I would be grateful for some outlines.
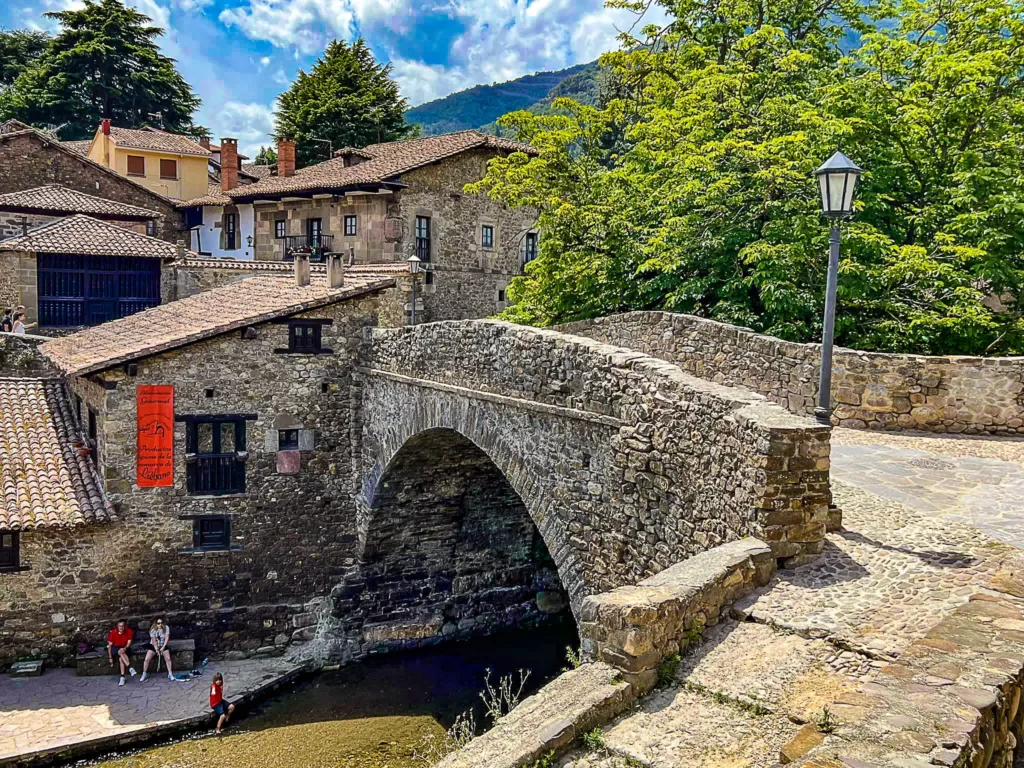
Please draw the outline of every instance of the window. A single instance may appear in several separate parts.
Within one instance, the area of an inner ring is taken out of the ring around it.
[[[145,158],[142,156],[137,156],[127,155],[127,172],[129,176],[145,176]]]
[[[321,324],[294,322],[289,324],[289,352],[312,353],[322,351],[322,341]]]
[[[237,226],[237,213],[225,213],[223,216],[223,225],[225,244],[225,250],[231,250],[237,249],[238,245]]]
[[[211,416],[207,417],[186,417],[186,450],[189,455],[187,469],[187,489],[191,495],[218,495],[245,492],[245,467],[246,425],[245,418],[240,416]]]
[[[344,219],[344,236],[356,236],[357,232],[357,217],[354,215],[346,215]]]
[[[499,289],[498,292],[498,302],[504,302],[505,300],[505,290],[503,289]]]
[[[0,531],[0,572],[7,570],[20,570],[19,533],[14,531]]]
[[[279,430],[278,435],[278,450],[282,451],[289,450],[298,450],[299,444],[299,431],[296,429],[290,429],[286,430]]]
[[[152,220],[148,220],[146,223],[146,234],[151,237],[155,237],[157,233],[156,221]]]
[[[428,285],[433,282],[433,276],[428,266],[431,259],[431,218],[423,216],[417,216],[415,226],[416,255],[423,264],[425,272],[425,281]]]
[[[286,234],[286,220],[282,219],[274,220],[274,237],[277,239],[281,239],[285,238]]]
[[[193,525],[193,549],[203,551],[213,551],[230,549],[230,518],[225,516],[203,516],[194,518]]]
[[[172,159],[160,159],[160,179],[177,180],[178,178],[177,161]]]
[[[534,232],[531,232],[526,234],[525,242],[524,265],[536,259],[538,254],[538,234]]]
[[[322,218],[312,218],[307,220],[307,231],[308,243],[310,248],[317,248],[320,246],[322,230]]]
[[[88,411],[88,431],[87,433],[91,450],[91,457],[94,464],[98,466],[99,460],[98,430],[97,421],[97,412],[89,406]]]
[[[494,227],[490,225],[483,225],[481,231],[481,243],[483,248],[492,249],[494,246]]]

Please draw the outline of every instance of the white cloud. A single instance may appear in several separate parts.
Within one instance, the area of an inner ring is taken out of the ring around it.
[[[197,10],[201,10],[213,4],[213,0],[174,0],[174,5],[185,12],[189,12]]]
[[[271,106],[258,103],[246,103],[229,101],[218,111],[216,125],[212,127],[217,138],[228,136],[238,139],[240,152],[254,159],[261,146],[274,143],[270,136],[274,127],[274,112]]]
[[[279,68],[272,76],[272,80],[276,83],[283,86],[288,86],[290,83],[290,81],[283,69]]]
[[[271,59],[269,56],[265,56],[260,59],[260,62],[261,68],[265,67],[270,64]]]

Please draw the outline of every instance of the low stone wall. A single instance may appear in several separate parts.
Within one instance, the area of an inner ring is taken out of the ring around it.
[[[918,356],[864,352],[840,348],[835,351],[833,379],[834,424],[858,429],[907,430],[972,434],[1024,434],[1024,357],[995,358]],[[559,328],[565,332],[584,335],[609,344],[631,348],[678,364],[683,370],[706,380],[752,389],[795,413],[812,415],[817,396],[820,345],[793,343],[742,328],[692,316],[660,312],[635,312],[573,323]]]
[[[755,539],[742,539],[694,556],[634,586],[624,586],[610,592],[589,597],[584,601],[580,619],[581,646],[586,656],[617,666],[639,692],[645,692],[655,685],[659,664],[699,641],[705,627],[716,625],[724,609],[757,587],[766,585],[775,573],[776,563],[770,547]]]
[[[38,351],[39,345],[49,340],[49,337],[41,336],[0,333],[0,377],[48,378],[60,376],[59,372],[53,364]]]

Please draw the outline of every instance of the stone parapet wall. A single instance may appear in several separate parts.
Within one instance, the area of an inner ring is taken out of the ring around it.
[[[685,558],[734,539],[753,535],[768,541],[775,556],[792,564],[822,551],[829,499],[829,429],[787,412],[754,393],[702,381],[659,359],[579,337],[492,321],[468,321],[371,332],[360,420],[364,423],[364,505],[372,503],[377,481],[404,442],[425,429],[454,428],[490,455],[526,504],[546,543],[575,608],[584,596],[647,578]]]
[[[20,335],[0,333],[0,377],[39,378],[59,377],[60,373],[50,360],[38,352],[39,345],[49,340],[49,337],[34,335]]]
[[[687,559],[634,586],[624,586],[610,592],[585,598],[580,617],[580,631],[583,651],[587,656],[617,667],[640,692],[647,691],[656,683],[658,666],[666,659],[685,651],[698,642],[705,628],[716,624],[725,609],[757,587],[766,585],[775,573],[776,561],[769,546],[755,539],[744,539],[725,544]]]
[[[1024,357],[996,358],[919,356],[864,352],[840,348],[836,350],[833,374],[834,424],[852,428],[882,430],[915,430],[945,433],[984,434],[1024,434]],[[692,316],[660,312],[635,312],[573,323],[559,328],[565,332],[583,335],[610,344],[632,348],[675,363],[684,370],[705,380],[752,389],[794,413],[812,415],[817,397],[820,345],[794,343],[756,333],[747,329]]]

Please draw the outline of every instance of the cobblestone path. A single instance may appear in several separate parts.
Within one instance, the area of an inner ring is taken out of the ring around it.
[[[1024,548],[1024,441],[905,436],[834,430],[832,474],[835,501],[844,511],[844,530],[829,534],[824,554],[816,563],[778,574],[771,584],[734,607],[733,617],[708,630],[695,656],[683,660],[675,686],[655,691],[602,731],[603,747],[578,750],[559,761],[560,768],[623,768],[627,766],[715,768],[768,768],[777,764],[780,748],[797,734],[801,723],[816,722],[827,704],[840,718],[864,704],[863,686],[877,679],[878,671],[975,594],[999,589],[1009,564],[1021,557],[1014,545]]]
[[[108,738],[117,739],[131,733],[209,713],[208,687],[214,672],[220,671],[225,676],[225,695],[233,701],[294,670],[296,666],[279,659],[212,662],[203,675],[188,681],[170,681],[161,673],[140,684],[137,676],[118,688],[116,676],[76,677],[74,669],[47,670],[42,677],[14,679],[4,676],[0,685],[0,765],[7,758],[65,746],[88,740]]]

